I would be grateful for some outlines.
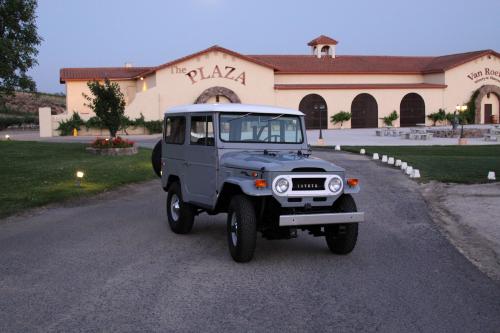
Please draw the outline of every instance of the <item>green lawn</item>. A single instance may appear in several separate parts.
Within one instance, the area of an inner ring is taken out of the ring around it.
[[[343,146],[342,150],[358,153],[361,148],[365,148],[368,155],[376,152],[382,155],[392,156],[407,162],[415,168],[420,169],[423,182],[433,180],[442,182],[463,183],[483,183],[488,182],[487,177],[488,171],[495,171],[497,178],[500,176],[500,145],[484,145],[482,146],[371,146],[362,147],[354,146]]]
[[[0,141],[0,218],[22,211],[26,209],[72,198],[82,197],[112,189],[124,184],[149,180],[155,178],[150,162],[151,151],[147,149],[141,149],[137,155],[129,156],[98,156],[87,153],[83,144],[67,143],[52,143]],[[76,170],[82,170],[85,174],[81,187],[76,187]]]

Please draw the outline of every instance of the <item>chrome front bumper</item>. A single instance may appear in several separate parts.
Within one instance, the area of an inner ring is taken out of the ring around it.
[[[355,212],[353,213],[337,213],[315,214],[281,215],[279,221],[279,226],[297,226],[320,225],[336,224],[353,223],[364,222],[364,212]]]

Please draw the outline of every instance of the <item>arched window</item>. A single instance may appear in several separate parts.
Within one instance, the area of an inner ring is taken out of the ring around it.
[[[320,129],[318,128],[326,129],[328,124],[328,119],[327,106],[326,102],[323,97],[317,94],[309,94],[304,97],[301,101],[299,105],[299,110],[305,114],[305,119],[306,129]]]
[[[321,56],[326,56],[330,55],[330,47],[328,46],[323,46],[321,49]]]
[[[377,103],[375,99],[371,94],[363,93],[356,96],[353,100],[351,106],[351,128],[374,128],[378,127],[378,107]]]
[[[417,125],[415,124],[425,123],[425,104],[423,98],[419,94],[415,93],[410,93],[405,95],[401,101],[400,108],[400,127],[409,127]]]

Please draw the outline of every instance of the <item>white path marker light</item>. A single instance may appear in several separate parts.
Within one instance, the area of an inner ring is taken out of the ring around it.
[[[405,171],[407,175],[411,176],[413,171],[413,167],[411,166],[407,166],[406,171]]]
[[[401,165],[401,161],[402,160],[398,159],[395,161],[395,166],[398,167],[402,166]]]
[[[84,172],[82,171],[77,171],[76,174],[76,186],[79,187],[81,186],[81,182],[82,182],[84,176]]]
[[[365,149],[361,148],[363,149],[360,149],[360,154],[364,155],[366,153]]]
[[[390,165],[394,165],[395,162],[393,157],[389,157],[388,160],[387,164],[388,163]]]
[[[340,151],[341,149],[340,145],[336,145],[335,148],[336,151]]]
[[[496,180],[496,176],[494,171],[489,171],[488,174],[487,179],[490,180]]]
[[[387,155],[383,155],[382,158],[382,160],[380,160],[384,163],[387,163],[388,162],[388,158]]]
[[[411,177],[412,178],[420,178],[420,173],[419,169],[414,169],[412,174]]]
[[[377,153],[373,153],[373,160],[379,160],[379,154]]]
[[[401,170],[405,171],[407,167],[407,162],[402,162],[401,165]]]
[[[5,135],[5,140],[8,141],[10,140],[10,135],[8,134]]]

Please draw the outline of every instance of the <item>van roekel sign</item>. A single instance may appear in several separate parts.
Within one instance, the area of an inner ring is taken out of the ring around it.
[[[161,119],[164,111],[172,106],[196,103],[228,103],[232,102],[278,106],[300,110],[305,113],[306,125],[308,129],[340,127],[329,122],[330,116],[342,111],[351,112],[351,120],[342,125],[351,128],[383,127],[382,118],[395,110],[399,117],[393,125],[402,127],[431,122],[426,116],[441,109],[452,113],[457,105],[469,102],[472,96],[478,96],[476,102],[476,123],[489,123],[498,119],[500,104],[500,54],[492,49],[438,56],[375,56],[338,54],[338,41],[322,35],[308,43],[310,54],[294,55],[244,55],[217,45],[155,67],[135,67],[63,68],[60,72],[60,82],[66,84],[68,118],[75,111],[85,118],[90,118],[94,114],[86,105],[82,93],[89,93],[86,83],[91,80],[102,80],[107,78],[118,83],[126,99],[126,115],[133,119],[143,114],[147,120]]]
[[[473,72],[467,75],[468,78],[476,83],[490,79],[495,81],[500,82],[500,70],[495,70],[488,68],[484,68],[484,70],[480,70],[476,72]]]

